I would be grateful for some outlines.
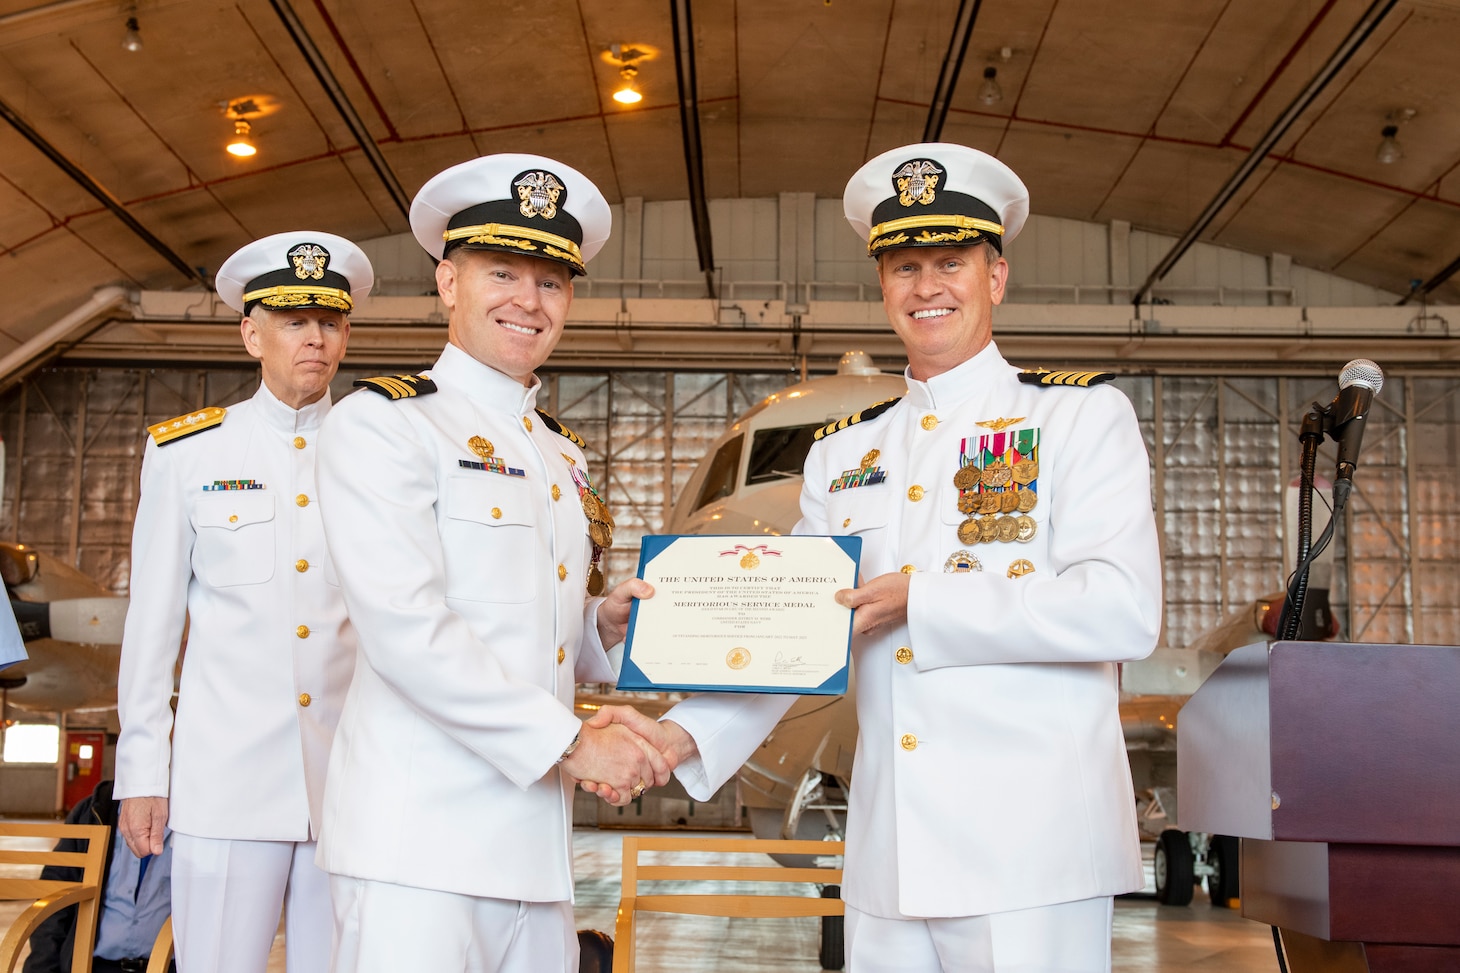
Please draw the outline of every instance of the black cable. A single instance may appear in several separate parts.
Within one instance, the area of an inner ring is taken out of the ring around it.
[[[1305,559],[1300,562],[1291,578],[1278,630],[1278,640],[1287,641],[1296,639],[1300,633],[1303,604],[1306,598],[1308,573],[1312,563],[1321,555],[1332,540],[1337,519],[1338,507],[1334,509],[1327,524]]]

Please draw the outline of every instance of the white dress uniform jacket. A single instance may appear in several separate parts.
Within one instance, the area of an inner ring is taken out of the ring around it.
[[[316,436],[331,404],[328,395],[298,411],[288,407],[262,385],[252,399],[230,407],[221,425],[161,446],[147,441],[132,548],[131,597],[124,633],[118,688],[121,733],[116,752],[116,797],[168,796],[171,829],[203,838],[307,841],[318,831],[329,748],[355,663],[355,636],[327,555],[315,483]],[[188,632],[175,721],[169,706],[175,666],[185,627]],[[256,489],[211,489],[231,481],[252,481]]]
[[[595,632],[598,600],[585,596],[592,545],[572,470],[587,471],[584,453],[533,410],[539,385],[526,387],[449,344],[428,374],[439,390],[395,401],[363,389],[339,403],[323,436],[321,475],[328,540],[361,641],[361,660],[344,709],[329,772],[318,863],[332,874],[476,896],[528,901],[568,901],[572,893],[570,832],[572,785],[554,766],[581,726],[572,710],[575,682],[616,679]],[[492,472],[468,444],[477,436],[511,472]]]
[[[1143,886],[1132,786],[1118,711],[1117,661],[1141,659],[1153,649],[1161,624],[1160,562],[1151,501],[1148,457],[1130,402],[1115,388],[1046,388],[1025,384],[992,344],[973,359],[925,383],[908,378],[909,394],[878,418],[850,425],[814,445],[806,462],[799,533],[862,536],[861,578],[911,570],[907,625],[853,641],[859,732],[847,825],[844,899],[865,913],[892,918],[984,915],[1126,892]],[[1029,542],[963,543],[953,477],[960,465],[960,440],[990,433],[1000,419],[1011,429],[1039,428],[1036,534]],[[736,701],[706,696],[684,702],[668,713],[712,753],[679,769],[693,797],[702,799],[735,770],[773,724],[781,707],[756,699],[751,712],[734,713]],[[860,467],[872,449],[885,481],[831,492],[833,480]],[[962,550],[978,558],[982,571],[945,573],[945,560]]]

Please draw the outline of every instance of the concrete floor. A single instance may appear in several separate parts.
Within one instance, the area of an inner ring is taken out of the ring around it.
[[[1200,889],[1191,907],[1162,907],[1153,898],[1129,897],[1117,900],[1113,936],[1113,969],[1119,973],[1268,973],[1277,969],[1269,927],[1240,917],[1236,911],[1211,907]],[[638,969],[643,973],[694,973],[735,969],[738,973],[812,973],[821,969],[817,959],[819,928],[817,919],[754,920],[672,916],[645,916],[640,923]],[[580,829],[575,833],[576,915],[579,929],[600,929],[612,935],[619,893],[622,831]],[[266,973],[285,973],[281,930]],[[23,905],[0,901],[0,929],[6,928]],[[1150,846],[1146,847],[1148,887],[1150,870]],[[18,874],[14,867],[2,866],[7,874]]]

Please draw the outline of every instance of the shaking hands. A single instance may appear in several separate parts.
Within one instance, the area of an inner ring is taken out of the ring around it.
[[[583,724],[578,746],[561,764],[564,771],[579,781],[584,790],[596,794],[614,806],[626,805],[649,788],[667,783],[674,768],[697,752],[693,738],[673,721],[656,721],[629,706],[611,705],[602,708]]]

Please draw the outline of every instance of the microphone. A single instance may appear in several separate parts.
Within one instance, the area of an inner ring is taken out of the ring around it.
[[[1334,490],[1335,508],[1341,508],[1349,495],[1361,445],[1365,423],[1373,398],[1383,387],[1383,372],[1376,363],[1366,359],[1355,359],[1343,367],[1339,379],[1340,392],[1330,407],[1328,434],[1338,445]]]

